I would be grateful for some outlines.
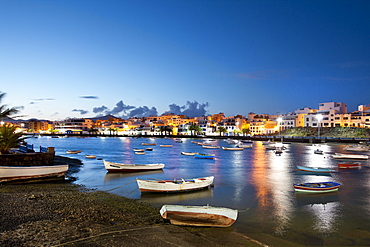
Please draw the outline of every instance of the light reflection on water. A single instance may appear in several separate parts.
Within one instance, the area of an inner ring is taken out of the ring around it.
[[[305,245],[344,245],[370,245],[370,238],[361,236],[370,236],[370,210],[368,206],[370,201],[370,176],[369,161],[363,161],[363,169],[339,172],[336,161],[330,158],[330,154],[343,151],[344,144],[328,144],[314,145],[294,143],[284,145],[288,148],[280,155],[276,155],[273,151],[265,149],[261,142],[253,142],[253,148],[247,148],[243,151],[227,151],[220,149],[205,149],[198,145],[191,143],[191,139],[184,139],[183,143],[176,143],[173,139],[97,138],[43,138],[29,139],[29,143],[34,144],[36,150],[39,145],[44,146],[55,147],[56,154],[81,159],[84,165],[76,175],[78,184],[146,202],[158,207],[163,204],[210,205],[234,208],[240,211],[237,222],[233,226],[235,230],[272,246],[284,246],[284,242],[279,242],[279,239]],[[136,178],[145,178],[165,179],[201,177],[215,175],[214,188],[190,193],[163,195],[141,194],[136,183]],[[84,157],[88,153],[109,161],[131,163],[165,163],[167,167],[162,171],[125,174],[119,173],[107,173],[101,160],[91,160]],[[295,193],[292,184],[306,182],[324,182],[333,181],[343,184],[338,192],[326,194],[310,195]],[[315,175],[296,171],[296,165],[333,168],[337,171],[328,175]],[[181,155],[181,151],[215,154],[215,160],[202,159]],[[132,148],[145,148],[151,147],[154,151],[147,151],[145,155],[136,155]],[[75,155],[64,154],[68,149],[81,149],[82,153]],[[225,141],[220,140],[212,142],[213,145],[232,147]],[[142,142],[154,142],[157,146],[141,146]],[[323,155],[313,154],[318,147],[324,151]],[[160,144],[172,144],[172,148],[159,147]],[[275,240],[271,242],[262,236],[268,235]]]

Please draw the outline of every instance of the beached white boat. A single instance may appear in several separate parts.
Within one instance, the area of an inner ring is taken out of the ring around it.
[[[349,151],[356,151],[358,152],[369,151],[369,147],[364,145],[350,145],[345,147],[344,146],[344,150]]]
[[[159,170],[164,168],[165,164],[160,163],[148,164],[127,164],[111,162],[104,160],[104,165],[107,171],[110,172],[135,172],[144,171]]]
[[[41,178],[63,177],[68,169],[69,165],[54,165],[50,166],[0,166],[0,182],[5,182],[17,180],[21,180]]]
[[[163,205],[160,211],[160,213],[163,219],[170,220],[171,224],[178,225],[198,226],[217,227],[228,227],[232,225],[236,220],[238,215],[238,211],[233,209],[220,207],[202,206],[195,206],[173,205]]]
[[[222,147],[223,150],[232,151],[242,151],[245,149],[241,147]]]
[[[368,155],[352,154],[350,154],[336,153],[331,156],[335,159],[361,159],[366,160],[370,157]]]
[[[136,179],[139,188],[141,192],[158,192],[162,193],[173,192],[185,192],[195,190],[203,189],[208,187],[213,184],[214,176],[210,176],[208,177],[196,178],[192,179],[168,180],[159,180],[147,179],[149,180]]]

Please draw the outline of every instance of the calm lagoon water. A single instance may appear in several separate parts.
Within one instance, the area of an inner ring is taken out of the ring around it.
[[[36,151],[38,146],[55,147],[56,155],[81,159],[84,165],[76,175],[76,183],[89,187],[149,203],[159,208],[162,204],[207,205],[233,208],[239,210],[238,218],[232,229],[271,246],[298,246],[370,246],[370,161],[362,161],[363,167],[357,170],[344,171],[340,170],[329,175],[312,175],[296,171],[296,165],[337,168],[337,161],[331,158],[330,154],[343,151],[344,144],[322,144],[320,148],[324,151],[324,155],[313,154],[317,146],[300,143],[283,144],[288,148],[278,157],[272,150],[266,150],[260,141],[253,142],[253,147],[240,151],[227,151],[220,149],[205,149],[191,142],[197,139],[183,139],[183,143],[177,143],[174,139],[156,138],[158,139],[113,137],[81,138],[74,137],[64,138],[41,137],[28,139],[28,143],[34,144]],[[134,179],[141,178],[169,179],[201,177],[215,175],[214,187],[207,190],[188,193],[164,195],[141,194]],[[87,153],[109,161],[127,163],[162,163],[166,165],[163,171],[128,174],[107,173],[102,160],[84,158]],[[333,181],[343,184],[338,192],[326,194],[295,194],[292,184],[304,182],[324,182]],[[202,159],[181,155],[182,151],[206,153],[216,154],[216,160]],[[144,155],[136,155],[132,148],[144,148],[149,146],[141,146],[142,142],[152,142],[158,144]],[[233,146],[222,140],[216,140],[211,144],[228,147]],[[81,154],[65,154],[68,149],[83,150]],[[172,144],[174,147],[159,147],[160,144]]]

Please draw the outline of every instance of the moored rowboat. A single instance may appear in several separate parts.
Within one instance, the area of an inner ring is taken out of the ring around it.
[[[319,173],[330,173],[334,171],[330,168],[314,167],[298,166],[297,164],[297,169],[300,171],[310,172]]]
[[[338,168],[341,169],[356,169],[361,168],[361,165],[363,164],[356,162],[354,163],[338,163]]]
[[[0,166],[0,182],[5,182],[17,180],[22,180],[39,178],[56,177],[63,177],[70,166],[66,165],[53,165],[51,166]]]
[[[103,161],[105,166],[105,167],[108,172],[136,172],[143,171],[158,170],[163,169],[165,165],[161,163],[147,164],[126,164],[111,162],[105,160]]]
[[[195,152],[181,152],[182,155],[194,156],[194,155],[199,153]]]
[[[331,156],[335,159],[362,159],[366,160],[370,157],[368,155],[352,154],[335,153],[335,154]]]
[[[217,227],[228,227],[232,225],[236,220],[238,215],[238,211],[233,209],[220,207],[202,206],[195,206],[173,205],[163,205],[160,211],[160,213],[163,219],[170,220],[171,224],[178,225],[200,226]]]
[[[242,151],[245,149],[242,147],[232,147],[230,148],[226,147],[222,147],[223,150],[232,151]]]
[[[319,182],[317,183],[307,183],[297,184],[293,184],[293,186],[296,192],[319,193],[321,193],[337,191],[341,185],[339,183],[333,182]]]
[[[196,157],[194,158],[209,159],[214,159],[215,157],[215,155],[207,154],[200,154],[198,153],[194,155]]]
[[[149,180],[136,179],[139,188],[141,192],[158,192],[162,193],[173,192],[185,192],[195,190],[203,189],[208,187],[212,185],[215,176],[210,176],[208,177],[196,178],[192,179],[170,180],[159,180],[147,179]]]

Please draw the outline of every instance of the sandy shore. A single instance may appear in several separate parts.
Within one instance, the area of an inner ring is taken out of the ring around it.
[[[54,181],[22,184],[0,184],[0,246],[203,246],[261,246],[260,243],[234,232],[232,227],[228,228],[217,228],[183,227],[175,226],[164,222],[159,213],[159,209],[140,201],[126,198],[99,191],[90,190],[63,180],[58,182]]]

